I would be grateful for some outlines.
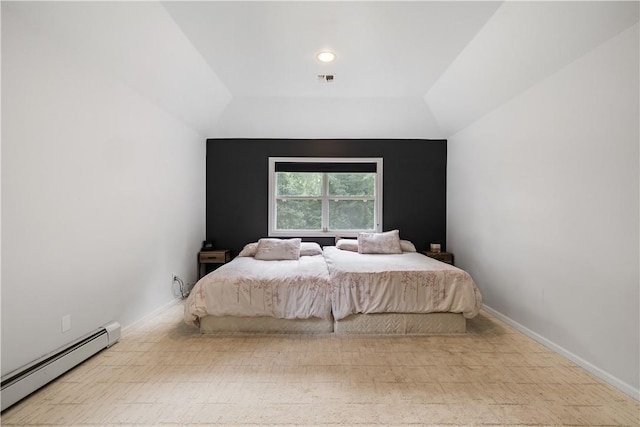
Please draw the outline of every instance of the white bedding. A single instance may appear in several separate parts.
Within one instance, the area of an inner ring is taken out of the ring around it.
[[[221,266],[198,281],[191,292],[185,304],[185,322],[198,326],[199,318],[207,315],[253,317],[266,316],[285,319],[306,319],[314,317],[325,319],[331,319],[331,309],[329,275],[323,255],[302,256],[297,260],[266,261],[257,260],[252,257],[237,257],[230,262]]]
[[[363,313],[417,313],[448,312],[461,313],[467,318],[473,318],[478,314],[482,301],[480,293],[470,275],[463,270],[417,253],[387,254],[364,254],[342,250],[331,246],[324,248],[323,252],[329,269],[332,288],[332,312],[335,319],[340,320],[352,314]]]

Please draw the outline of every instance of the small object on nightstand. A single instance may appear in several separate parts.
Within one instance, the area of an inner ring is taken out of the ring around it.
[[[422,253],[427,256],[431,258],[436,259],[442,262],[453,265],[453,254],[448,252],[441,252],[423,251]]]
[[[199,277],[200,278],[204,276],[206,272],[206,264],[225,264],[231,260],[231,251],[228,249],[220,249],[214,250],[200,251],[198,255]]]
[[[435,253],[440,253],[441,251],[441,244],[439,243],[431,243],[430,246],[430,252]]]

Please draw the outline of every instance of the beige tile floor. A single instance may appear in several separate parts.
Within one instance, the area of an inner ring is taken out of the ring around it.
[[[582,369],[485,313],[469,321],[468,334],[418,337],[307,335],[244,335],[204,336],[181,322],[182,306],[176,305],[155,318],[132,327],[115,346],[100,353],[44,388],[2,413],[0,421],[3,426],[61,425],[66,426],[175,426],[182,425],[267,426],[474,425],[587,425],[640,426],[640,404],[590,375]]]

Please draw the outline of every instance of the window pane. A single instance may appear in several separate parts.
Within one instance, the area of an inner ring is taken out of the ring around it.
[[[322,173],[281,172],[277,172],[276,175],[276,194],[280,196],[321,196],[322,192]]]
[[[277,218],[276,223],[276,228],[280,230],[318,230],[322,229],[322,200],[309,199],[307,200],[277,200],[276,213]]]
[[[329,189],[329,195],[336,196],[373,196],[375,192],[375,173],[328,173]]]
[[[374,229],[374,200],[329,200],[329,228],[333,230],[369,230]]]

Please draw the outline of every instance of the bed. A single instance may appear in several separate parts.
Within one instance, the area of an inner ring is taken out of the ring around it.
[[[446,333],[462,333],[466,331],[466,320],[475,317],[479,312],[482,300],[479,290],[468,273],[458,268],[415,252],[415,248],[397,253],[359,253],[356,245],[343,250],[336,246],[325,247],[323,253],[328,266],[332,289],[331,297],[334,322],[334,332],[343,334],[356,333],[417,334]]]
[[[202,333],[242,333],[249,332],[272,333],[325,333],[334,331],[331,310],[329,274],[320,246],[315,243],[301,243],[299,239],[261,239],[247,245],[236,258],[205,276],[196,283],[186,301],[184,319],[186,323],[198,326]],[[274,247],[293,243],[293,248]],[[295,244],[301,245],[296,253]]]

